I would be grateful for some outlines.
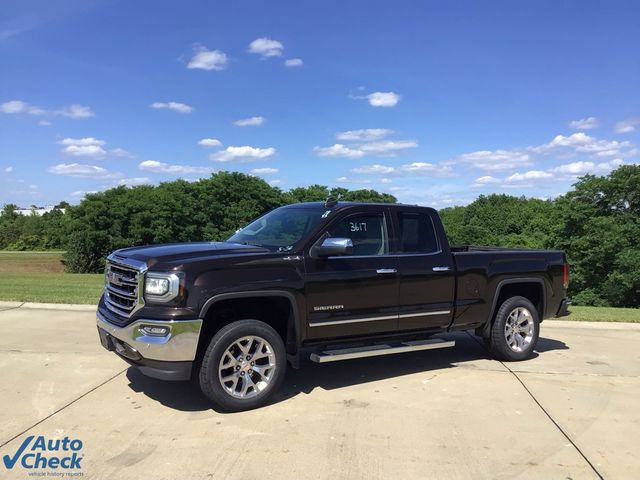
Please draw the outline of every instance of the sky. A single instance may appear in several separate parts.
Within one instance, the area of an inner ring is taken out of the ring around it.
[[[402,202],[440,207],[468,204],[481,194],[500,193],[550,199],[567,192],[580,175],[603,175],[620,165],[640,162],[640,3],[633,1],[332,1],[136,1],[4,0],[0,13],[0,202],[24,206],[79,202],[85,194],[121,185],[156,184],[178,178],[193,180],[227,169],[258,176],[283,190],[313,184],[373,189],[393,194]]]

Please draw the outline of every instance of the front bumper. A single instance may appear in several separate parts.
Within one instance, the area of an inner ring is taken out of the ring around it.
[[[190,378],[193,361],[195,360],[200,332],[202,325],[202,319],[174,321],[143,319],[139,319],[124,327],[119,327],[107,321],[98,310],[97,315],[97,325],[101,343],[108,350],[113,351],[129,363],[139,368],[144,375],[167,380],[185,380]],[[162,336],[148,335],[140,329],[145,326],[156,326],[168,328],[167,334]]]

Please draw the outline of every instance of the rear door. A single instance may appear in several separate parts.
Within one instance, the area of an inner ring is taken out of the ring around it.
[[[453,261],[447,242],[440,242],[436,229],[434,219],[437,214],[433,209],[403,207],[402,209],[394,209],[394,220],[397,232],[396,253],[398,260],[399,290],[399,330],[409,330],[439,328],[447,327],[452,320],[455,282],[455,275]]]
[[[398,282],[396,258],[390,255],[389,240],[390,218],[388,209],[384,207],[368,206],[351,213],[348,211],[338,216],[315,241],[320,242],[327,237],[351,238],[354,246],[352,255],[323,258],[312,258],[307,251],[305,258],[306,276],[305,281],[308,326],[307,339],[332,338],[390,332],[397,330]]]

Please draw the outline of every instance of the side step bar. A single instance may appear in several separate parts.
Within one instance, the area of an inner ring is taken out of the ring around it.
[[[455,340],[432,339],[402,342],[398,344],[381,344],[324,351],[320,353],[312,353],[310,359],[317,363],[324,363],[359,358],[369,357],[399,353],[416,351],[434,349],[455,347]]]

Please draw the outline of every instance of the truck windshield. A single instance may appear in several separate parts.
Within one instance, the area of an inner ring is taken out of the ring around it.
[[[285,252],[289,251],[325,218],[329,216],[331,211],[320,207],[315,208],[311,207],[301,208],[285,207],[271,211],[238,231],[227,240],[228,242],[254,245],[264,247],[274,251]]]

